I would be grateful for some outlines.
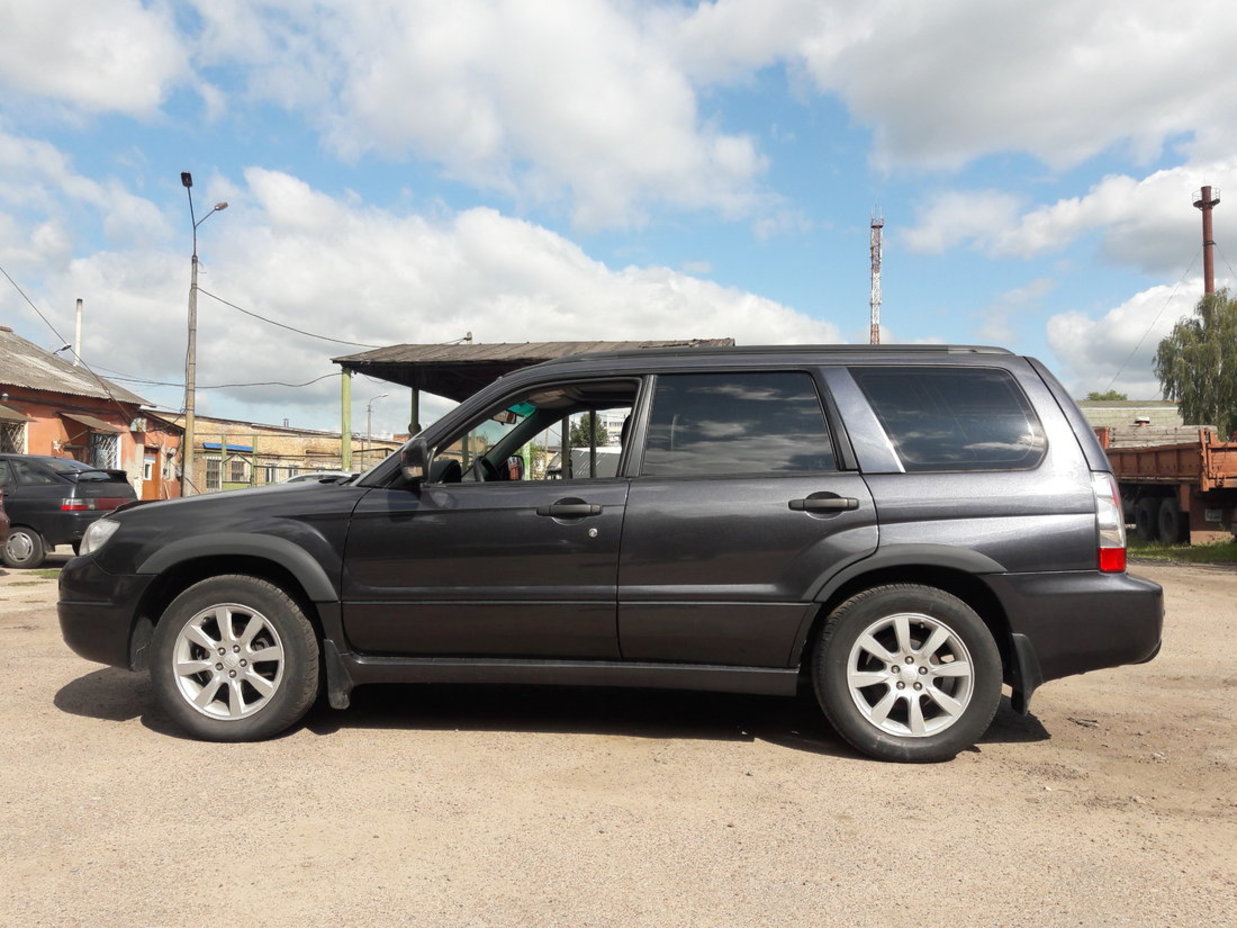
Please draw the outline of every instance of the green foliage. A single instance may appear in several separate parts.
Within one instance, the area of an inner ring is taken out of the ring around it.
[[[1089,392],[1086,398],[1087,401],[1128,401],[1127,394],[1111,389],[1102,393],[1097,391]]]
[[[586,414],[571,423],[569,434],[569,446],[574,447],[590,447],[589,430],[589,418]],[[596,446],[603,446],[608,444],[609,439],[607,431],[601,424],[598,418],[594,434]]]
[[[1132,535],[1129,541],[1129,553],[1131,558],[1157,561],[1231,565],[1237,562],[1237,542],[1230,541],[1199,545],[1168,545],[1144,541]]]
[[[1155,360],[1155,371],[1161,383],[1165,398],[1179,402],[1182,415],[1187,423],[1216,425],[1222,438],[1229,436],[1237,425],[1237,300],[1230,298],[1226,289],[1200,299],[1192,316],[1178,322],[1171,333],[1159,345]]]

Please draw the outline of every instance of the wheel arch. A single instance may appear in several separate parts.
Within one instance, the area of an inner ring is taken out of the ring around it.
[[[948,548],[949,557],[925,556],[933,553],[921,549],[935,546],[906,546],[920,549],[876,556],[859,563],[824,584],[815,598],[818,605],[797,640],[792,662],[803,673],[810,665],[810,658],[827,617],[843,602],[866,589],[889,584],[916,584],[938,589],[957,597],[975,611],[991,632],[1001,656],[1003,680],[1018,689],[1019,685],[1019,663],[1008,616],[999,598],[982,578],[982,573],[1003,572],[1003,568],[985,555]]]
[[[338,591],[319,562],[303,547],[283,537],[242,533],[216,533],[181,539],[160,548],[148,556],[137,569],[136,573],[162,575],[187,563],[218,558],[232,558],[269,563],[296,578],[298,585],[312,601],[330,601],[338,599]]]
[[[326,635],[317,603],[337,599],[323,569],[313,561],[317,575],[309,572],[310,582],[305,583],[305,572],[271,555],[271,547],[259,548],[260,553],[237,551],[221,553],[212,545],[205,551],[199,550],[189,557],[160,557],[161,552],[143,563],[143,572],[157,574],[144,592],[138,606],[130,646],[130,666],[135,670],[145,669],[148,664],[150,645],[155,626],[172,601],[185,590],[202,580],[223,575],[244,575],[264,580],[281,588],[297,603],[313,626],[320,640]]]

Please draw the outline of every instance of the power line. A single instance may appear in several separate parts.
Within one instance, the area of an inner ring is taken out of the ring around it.
[[[1189,265],[1174,286],[1168,297],[1133,349],[1129,354],[1109,383],[1108,389],[1112,390],[1115,383],[1138,351],[1169,305],[1172,301],[1181,285],[1197,263],[1198,257],[1196,252]]]
[[[113,393],[108,384],[79,354],[79,346],[72,344],[71,351],[78,363],[96,382],[108,399],[115,405],[123,417],[127,417],[129,413]],[[4,267],[0,265],[0,273],[4,276],[30,307],[62,344],[67,341],[63,336],[11,276]]]
[[[210,385],[200,385],[195,388],[200,390],[266,386],[282,386],[296,388],[308,386],[329,378],[341,376],[341,372],[336,371],[318,377],[302,383],[292,383],[277,381],[237,383]],[[112,378],[118,381],[135,383],[155,386],[184,387],[183,382],[172,382],[152,380],[133,376],[114,371],[100,366],[101,370],[107,371]]]
[[[339,344],[370,348],[382,348],[387,346],[382,345],[363,343],[339,339],[307,331],[276,321],[241,307],[199,287],[198,292],[242,313],[249,316],[272,325],[303,335],[314,338]]]
[[[1216,251],[1220,252],[1220,256],[1230,273],[1230,278],[1237,279],[1237,272],[1234,272],[1233,266],[1228,260],[1226,255],[1222,252],[1217,244],[1214,246]]]

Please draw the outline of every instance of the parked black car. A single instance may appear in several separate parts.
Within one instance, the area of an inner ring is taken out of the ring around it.
[[[34,568],[42,564],[48,551],[61,544],[78,545],[88,525],[118,507],[135,499],[134,489],[127,481],[126,471],[100,469],[73,459],[36,455],[0,454],[0,489],[11,525],[2,553],[4,563],[11,568]]]
[[[324,685],[332,707],[345,708],[355,685],[376,682],[473,682],[635,686],[793,695],[808,682],[833,727],[857,749],[883,759],[926,761],[949,758],[985,733],[1007,683],[1021,711],[1044,680],[1152,658],[1160,647],[1162,590],[1127,574],[1120,502],[1104,453],[1068,394],[1040,363],[998,349],[936,346],[655,349],[579,356],[519,371],[481,391],[357,480],[247,490],[129,508],[91,526],[78,556],[61,571],[59,615],[67,644],[89,660],[151,672],[155,697],[175,721],[197,737],[230,741],[270,737],[299,721]],[[547,466],[571,425],[602,411],[627,416],[618,469],[598,467],[594,448],[557,480]]]

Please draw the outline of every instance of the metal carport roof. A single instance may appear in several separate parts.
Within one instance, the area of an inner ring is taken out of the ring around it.
[[[597,341],[464,344],[398,345],[331,359],[347,372],[363,374],[458,401],[462,401],[500,377],[520,368],[575,354],[655,348],[732,346],[733,338],[642,341]]]

